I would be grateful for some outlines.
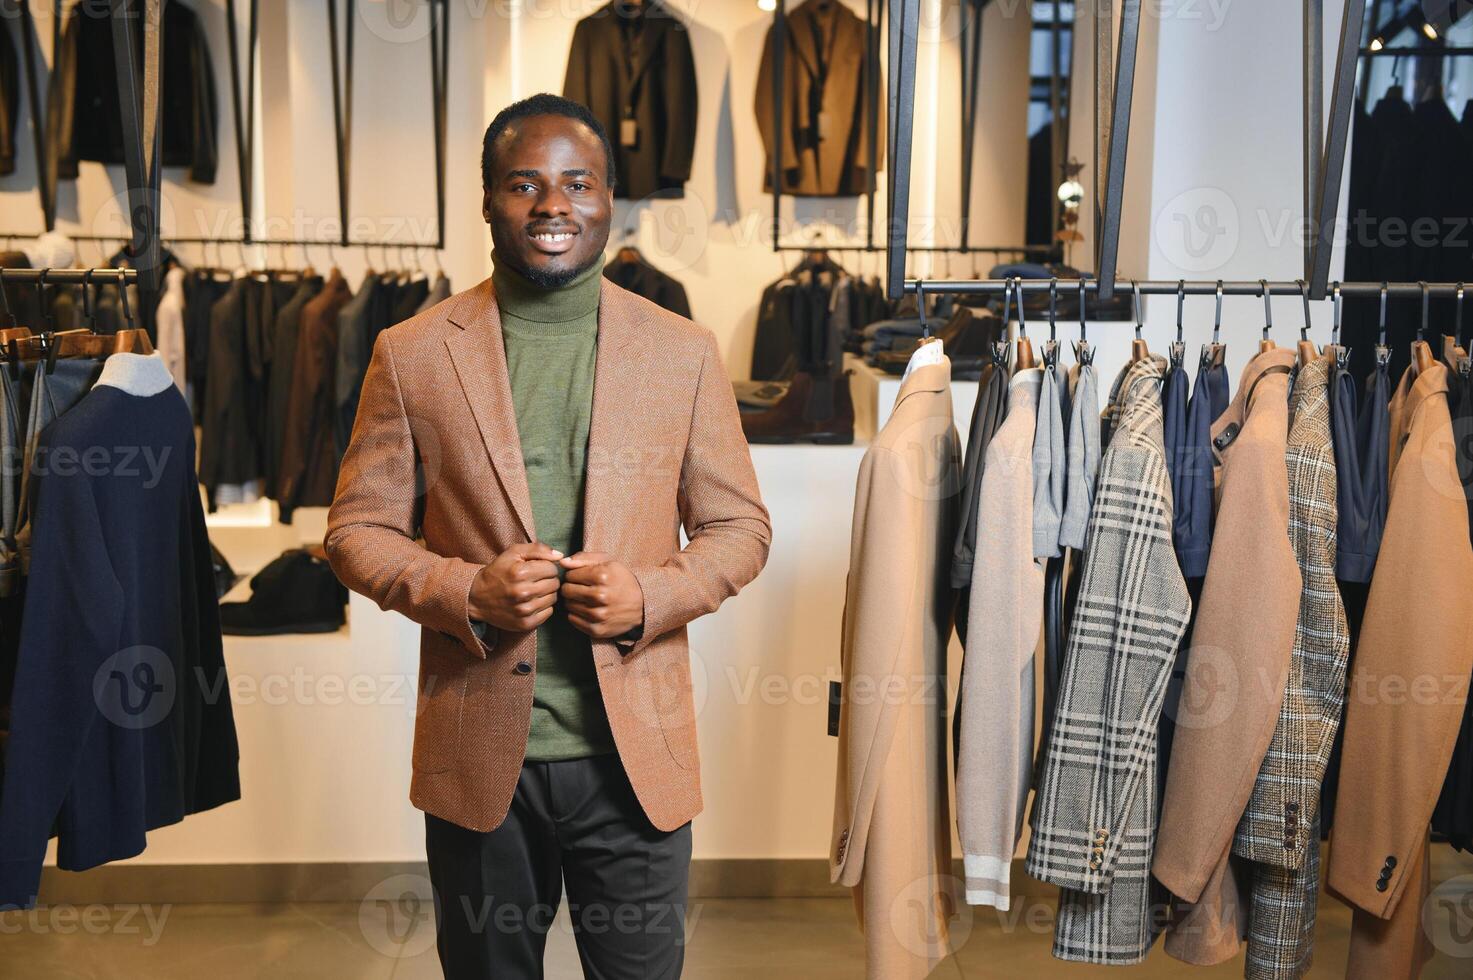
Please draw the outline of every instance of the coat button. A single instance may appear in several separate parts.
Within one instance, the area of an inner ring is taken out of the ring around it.
[[[1295,802],[1290,802],[1286,804],[1286,810],[1292,813],[1296,813],[1299,809],[1299,804]]]
[[[1388,869],[1394,869],[1397,865],[1397,860],[1395,856],[1387,856],[1385,863],[1385,867]]]
[[[1386,878],[1381,878],[1376,883],[1375,887],[1378,892],[1383,892],[1387,890],[1388,886],[1388,882]]]
[[[523,675],[529,674],[532,670],[532,665],[526,661],[518,661],[514,668],[517,673]]]

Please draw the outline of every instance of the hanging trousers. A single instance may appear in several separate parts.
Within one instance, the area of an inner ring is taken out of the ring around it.
[[[682,972],[691,842],[690,823],[668,832],[655,829],[643,812],[616,753],[572,760],[524,763],[506,820],[491,832],[472,831],[426,813],[426,847],[436,915],[438,952],[446,980],[534,980],[543,976],[542,960],[547,938],[566,882],[570,920],[585,978],[592,980],[676,980]]]

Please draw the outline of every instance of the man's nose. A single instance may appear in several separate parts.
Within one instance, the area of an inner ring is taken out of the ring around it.
[[[569,214],[571,208],[567,196],[558,187],[547,187],[537,196],[534,209],[536,214],[552,216]]]

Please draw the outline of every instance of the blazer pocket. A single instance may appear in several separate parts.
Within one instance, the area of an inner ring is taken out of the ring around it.
[[[413,770],[424,773],[442,772],[451,768],[459,743],[466,683],[466,664],[457,662],[456,658],[426,647],[422,647],[412,759]]]
[[[697,735],[688,649],[681,645],[680,649],[673,650],[657,664],[650,664],[649,679],[663,736],[670,753],[680,767],[689,770],[699,769]]]

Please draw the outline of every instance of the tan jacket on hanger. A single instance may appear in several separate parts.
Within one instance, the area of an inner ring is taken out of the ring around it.
[[[960,484],[959,440],[953,423],[949,358],[917,369],[903,383],[892,415],[862,460],[857,485],[842,637],[843,702],[841,707],[830,879],[851,887],[866,943],[869,980],[920,980],[950,951],[947,920],[956,913],[960,901],[951,869],[946,654],[955,603],[948,579]]]
[[[468,616],[469,589],[479,570],[509,546],[536,540],[495,295],[490,278],[378,335],[328,519],[325,550],[343,584],[423,626],[410,795],[413,805],[470,831],[492,831],[505,819],[522,769],[532,709],[537,633],[478,630]],[[596,366],[585,490],[584,550],[611,554],[634,572],[644,595],[644,621],[641,639],[591,642],[601,693],[623,765],[644,811],[656,829],[676,830],[702,810],[702,800],[686,624],[713,610],[757,575],[768,554],[770,530],[728,377],[710,332],[604,279],[599,300]],[[690,542],[680,548],[682,526]]]
[[[1473,551],[1470,546],[1466,498],[1458,474],[1448,400],[1449,376],[1445,366],[1436,362],[1414,379],[1404,374],[1392,402],[1390,498],[1387,521],[1354,660],[1346,709],[1344,746],[1327,886],[1356,908],[1349,977],[1411,977],[1430,950],[1421,947],[1420,916],[1429,878],[1425,855],[1428,828],[1461,724],[1473,657]]]
[[[1209,564],[1190,642],[1152,872],[1177,898],[1202,907],[1183,911],[1167,938],[1167,953],[1188,962],[1210,965],[1237,954],[1241,924],[1219,913],[1220,906],[1235,907],[1233,876],[1225,872],[1235,831],[1249,800],[1277,725],[1290,667],[1302,582],[1289,535],[1288,471],[1285,456],[1288,428],[1288,383],[1297,353],[1293,348],[1275,348],[1254,357],[1243,371],[1236,396],[1212,428],[1216,489],[1216,527]]]
[[[865,47],[867,25],[841,0],[809,0],[787,13],[780,140],[783,194],[799,196],[857,196],[865,193],[874,181],[886,150],[885,93],[882,77],[874,80],[876,123],[874,130],[876,159],[871,159]],[[761,57],[754,108],[765,151],[762,160],[765,191],[771,192],[774,137],[773,94],[773,34],[769,28]]]

